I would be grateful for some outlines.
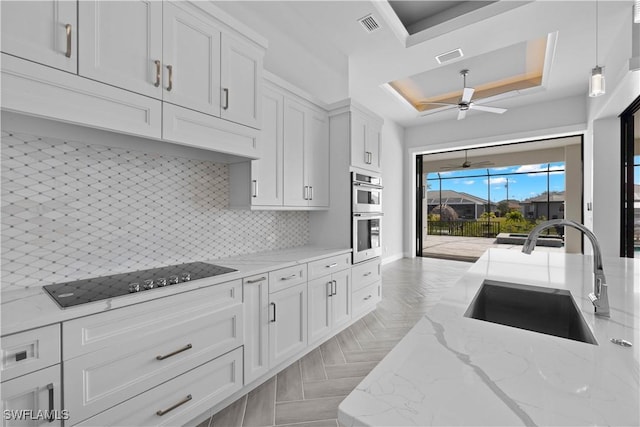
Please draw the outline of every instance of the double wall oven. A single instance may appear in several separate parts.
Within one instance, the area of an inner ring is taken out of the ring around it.
[[[378,176],[373,176],[352,172],[352,235],[353,263],[357,263],[380,256],[382,252],[381,240],[382,200],[382,191],[381,178]]]

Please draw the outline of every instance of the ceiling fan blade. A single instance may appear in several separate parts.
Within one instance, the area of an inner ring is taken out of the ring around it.
[[[474,88],[466,88],[466,86],[463,90],[462,98],[461,99],[461,103],[469,103],[471,100],[475,90]]]
[[[434,102],[421,101],[417,103],[420,105],[433,105],[450,106],[457,106],[457,104],[450,103]]]
[[[461,120],[465,118],[467,110],[462,110],[461,108],[458,113],[457,120]]]
[[[501,114],[507,111],[507,109],[495,107],[491,107],[482,105],[473,104],[469,107],[480,111],[490,112],[491,113]]]

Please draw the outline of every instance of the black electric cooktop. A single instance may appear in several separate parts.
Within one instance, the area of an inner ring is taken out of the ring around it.
[[[65,308],[82,304],[139,292],[152,290],[161,287],[172,286],[189,281],[205,278],[236,271],[235,269],[201,262],[183,264],[119,274],[70,282],[48,285],[43,287],[61,308]]]

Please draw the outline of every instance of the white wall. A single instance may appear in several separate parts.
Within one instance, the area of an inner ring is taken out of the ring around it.
[[[382,223],[383,227],[382,235],[383,253],[383,264],[403,257],[403,209],[405,205],[403,201],[403,180],[402,175],[404,158],[403,153],[404,128],[389,120],[385,120],[382,131],[382,178],[384,187],[383,194],[383,205],[384,215]]]

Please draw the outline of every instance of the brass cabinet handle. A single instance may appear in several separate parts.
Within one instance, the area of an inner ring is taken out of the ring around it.
[[[49,411],[49,416],[48,420],[50,423],[54,421],[55,420],[54,415],[54,385],[53,383],[49,383],[46,387],[48,389]]]
[[[185,398],[168,408],[164,410],[159,410],[155,413],[159,416],[162,416],[169,412],[186,403],[193,399],[191,394],[190,394],[185,397]]]
[[[223,91],[225,95],[225,103],[223,107],[221,107],[225,110],[228,110],[229,106],[229,89],[227,88],[223,88]]]
[[[256,198],[258,194],[258,184],[257,180],[252,180],[253,187],[252,196],[252,197]]]
[[[167,65],[168,73],[168,85],[166,89],[167,91],[171,91],[173,88],[173,66],[171,65]]]
[[[66,37],[66,51],[65,55],[67,58],[71,58],[72,50],[72,26],[71,24],[67,24],[65,25]]]
[[[261,277],[256,279],[251,280],[247,280],[246,283],[249,284],[257,283],[262,281],[266,280],[266,277],[264,276]]]
[[[156,67],[156,81],[154,84],[155,87],[159,87],[161,82],[161,63],[159,60],[155,60],[154,62]]]
[[[187,344],[186,346],[182,348],[165,355],[160,355],[156,356],[156,359],[159,360],[163,360],[168,358],[192,348],[192,346],[191,344]]]

